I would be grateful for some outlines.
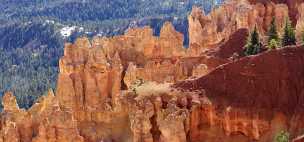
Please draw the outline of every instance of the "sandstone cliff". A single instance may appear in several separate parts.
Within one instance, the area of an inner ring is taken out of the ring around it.
[[[84,142],[114,141],[133,142],[192,142],[204,140],[214,142],[219,142],[224,140],[228,142],[249,142],[255,140],[263,142],[271,141],[276,133],[281,130],[288,130],[294,137],[302,135],[303,126],[303,81],[302,77],[304,70],[301,65],[304,61],[303,55],[304,47],[290,47],[283,49],[270,51],[257,56],[247,57],[218,67],[206,75],[198,79],[185,81],[173,85],[176,89],[169,86],[150,84],[138,86],[135,90],[119,91],[119,95],[115,94],[115,89],[108,87],[106,95],[101,93],[98,86],[89,81],[86,75],[76,80],[72,78],[75,73],[61,73],[62,77],[58,79],[59,85],[65,85],[65,89],[58,86],[56,97],[51,91],[37,102],[30,110],[26,111],[18,108],[16,101],[11,93],[5,94],[3,101],[4,110],[1,115],[1,123],[0,140],[6,142],[28,142],[32,141],[37,142]],[[110,70],[103,70],[106,75],[111,75],[116,68],[110,66]],[[121,65],[118,59],[111,62],[111,64]],[[101,68],[96,68],[91,73],[96,75]],[[77,70],[84,74],[86,67],[81,70]],[[73,83],[62,81],[69,80]],[[78,99],[83,98],[82,103]],[[97,91],[90,90],[96,88]],[[78,86],[75,84],[84,84]]]
[[[303,47],[288,47],[290,48],[270,51],[261,55],[257,56],[243,58],[238,61],[221,66],[209,74],[199,79],[192,81],[186,81],[174,85],[182,90],[195,91],[195,90],[205,92],[208,98],[212,101],[211,109],[200,113],[208,118],[212,117],[206,124],[223,127],[227,135],[232,135],[236,133],[241,133],[250,137],[264,141],[271,141],[271,137],[277,132],[282,129],[288,130],[294,136],[301,135],[303,128],[303,99],[304,95],[302,89],[304,84],[303,79],[304,68],[301,66],[304,60],[303,55],[304,51]]]

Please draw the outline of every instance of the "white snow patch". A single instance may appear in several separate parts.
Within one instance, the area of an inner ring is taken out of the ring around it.
[[[68,27],[63,27],[60,31],[61,35],[64,37],[68,37],[75,31],[77,27],[75,26],[66,26]]]
[[[80,32],[83,32],[84,30],[83,26],[82,28],[81,26],[79,29]]]
[[[55,24],[55,21],[51,20],[46,20],[45,22],[49,24]]]

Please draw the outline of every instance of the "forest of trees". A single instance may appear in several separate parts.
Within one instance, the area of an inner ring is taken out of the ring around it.
[[[18,25],[13,25],[0,29],[0,68],[0,93],[3,94],[4,92],[9,90],[14,92],[16,96],[19,105],[22,107],[28,108],[31,104],[49,88],[54,88],[56,81],[58,69],[58,60],[62,53],[63,40],[59,38],[52,25],[45,25],[38,23],[32,23],[26,26]]]

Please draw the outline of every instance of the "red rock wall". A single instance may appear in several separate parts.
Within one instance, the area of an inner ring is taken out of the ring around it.
[[[268,140],[273,136],[273,134],[281,129],[285,129],[292,133],[292,136],[301,135],[304,127],[303,105],[304,97],[303,90],[304,84],[303,79],[304,69],[302,65],[304,62],[303,56],[304,52],[304,47],[290,47],[288,48],[270,51],[257,56],[245,57],[238,61],[221,66],[209,74],[199,79],[176,84],[175,86],[184,90],[203,90],[210,99],[214,108],[215,113],[219,113],[223,115],[213,114],[214,121],[220,121],[219,126],[223,127],[228,134],[232,134],[235,132],[240,132],[247,136],[251,137],[255,139]],[[203,112],[203,115],[210,115],[210,109],[206,112]],[[209,120],[210,126],[213,122]]]

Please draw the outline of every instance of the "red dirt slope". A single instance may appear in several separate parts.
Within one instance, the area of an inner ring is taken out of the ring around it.
[[[240,60],[220,66],[209,74],[198,79],[181,82],[174,85],[177,88],[182,90],[199,91],[205,90],[208,97],[220,106],[225,107],[229,106],[249,110],[253,113],[260,113],[260,110],[266,111],[270,118],[272,118],[273,112],[282,112],[287,117],[288,121],[289,130],[294,136],[302,134],[304,129],[304,47],[288,47],[286,48],[277,50],[273,50],[256,56],[245,57]]]

